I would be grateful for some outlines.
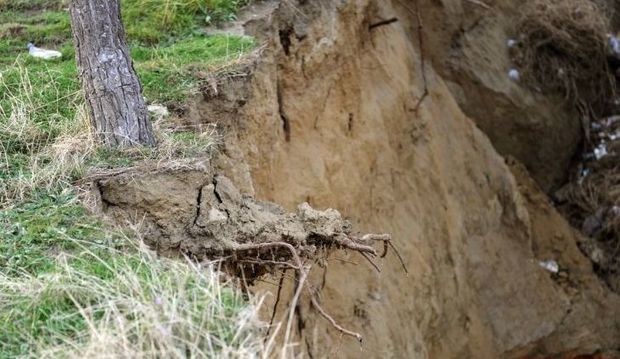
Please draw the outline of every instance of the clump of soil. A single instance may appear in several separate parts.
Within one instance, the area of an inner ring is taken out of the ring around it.
[[[248,195],[243,195],[227,177],[212,174],[206,169],[194,168],[150,171],[144,168],[136,168],[131,170],[90,176],[93,186],[103,209],[117,219],[142,224],[146,241],[162,252],[180,252],[197,260],[219,261],[224,272],[243,280],[246,287],[265,274],[275,274],[283,270],[294,269],[298,278],[291,308],[295,307],[302,292],[308,291],[314,308],[339,331],[361,340],[361,335],[341,327],[320,305],[315,287],[307,280],[312,263],[321,263],[333,249],[344,249],[357,252],[378,269],[372,258],[380,256],[372,244],[383,243],[383,258],[387,255],[388,248],[393,247],[387,234],[374,234],[358,235],[354,233],[351,224],[334,209],[316,210],[306,203],[299,205],[296,213],[290,213],[275,204],[256,200]]]

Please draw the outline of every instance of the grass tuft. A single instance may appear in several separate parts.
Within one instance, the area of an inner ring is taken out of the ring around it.
[[[200,32],[200,27],[217,23],[234,20],[236,13],[240,7],[248,3],[248,0],[123,0],[122,5],[123,17],[126,21],[127,33],[129,37],[144,44],[154,44],[164,41],[168,41],[172,38],[186,37],[193,33]]]
[[[4,328],[0,333],[0,357],[16,357],[39,358],[52,357],[75,358],[146,357],[155,358],[252,357],[264,351],[262,338],[258,335],[263,325],[257,318],[258,303],[248,304],[232,286],[223,286],[220,277],[213,268],[199,266],[193,262],[159,258],[143,246],[137,246],[121,251],[74,240],[68,234],[62,234],[66,241],[79,248],[74,254],[58,255],[54,263],[56,270],[42,274],[16,277],[0,274],[0,324]]]

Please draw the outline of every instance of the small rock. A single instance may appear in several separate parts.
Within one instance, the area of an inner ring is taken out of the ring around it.
[[[608,155],[608,153],[606,145],[603,143],[604,144],[600,144],[597,148],[594,149],[594,155],[597,161]]]
[[[619,56],[620,56],[620,39],[617,37],[610,34],[607,35],[609,45],[614,55]]]
[[[599,209],[596,213],[590,216],[585,219],[582,225],[582,232],[588,236],[593,237],[602,229],[603,223],[602,219],[603,215],[603,211]]]
[[[518,70],[513,68],[514,69],[510,69],[508,73],[509,78],[513,80],[514,81],[519,81],[520,79],[520,74]]]
[[[153,115],[156,117],[160,118],[164,118],[168,116],[169,114],[168,108],[164,106],[159,104],[152,104],[148,106],[147,105],[147,110]]]
[[[597,246],[595,246],[591,251],[589,254],[589,258],[595,263],[600,264],[604,263],[606,259],[605,253],[602,249]]]
[[[591,169],[587,168],[584,168],[581,172],[581,174],[580,172],[581,177],[586,177],[591,174]]]
[[[373,300],[376,301],[381,301],[382,299],[382,294],[376,291],[372,291],[368,293],[368,297]]]
[[[228,218],[226,214],[219,210],[215,208],[211,208],[209,211],[208,216],[208,222],[210,223],[225,222]]]
[[[517,40],[513,39],[508,39],[506,44],[508,48],[514,48],[517,44]]]
[[[539,265],[543,268],[552,273],[558,273],[559,271],[559,266],[557,262],[553,260],[546,260],[548,261],[543,261],[539,262]]]

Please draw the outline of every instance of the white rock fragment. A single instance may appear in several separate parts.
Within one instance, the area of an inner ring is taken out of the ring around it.
[[[34,57],[41,58],[46,60],[63,57],[62,56],[60,52],[53,50],[44,49],[36,47],[33,43],[28,43],[27,46],[30,55]]]
[[[605,252],[597,246],[589,252],[589,255],[590,259],[595,263],[599,264],[603,262],[605,259]]]
[[[557,262],[553,260],[546,260],[548,261],[543,261],[539,262],[539,265],[546,270],[552,273],[557,274],[559,271],[559,266]]]
[[[209,211],[208,216],[208,221],[209,223],[220,222],[225,222],[228,218],[226,214],[219,210],[215,208],[211,208]]]
[[[607,147],[605,143],[603,143],[598,146],[598,147],[594,149],[594,155],[597,161],[608,155]]]
[[[611,213],[615,216],[620,216],[620,206],[613,206],[610,210]]]
[[[612,117],[608,117],[605,122],[607,126],[611,126],[612,125],[620,120],[620,116],[610,116]]]
[[[581,174],[580,172],[581,177],[586,177],[591,174],[591,169],[587,168],[584,168],[581,172]]]
[[[520,79],[520,72],[516,69],[512,68],[514,69],[510,69],[508,73],[509,78],[513,80],[514,81],[519,81]]]
[[[508,48],[514,48],[517,44],[517,40],[510,38],[512,39],[508,39],[506,44]]]
[[[148,106],[147,105],[147,110],[153,115],[156,117],[161,118],[167,117],[169,114],[167,107],[159,104],[152,104]]]
[[[607,33],[608,43],[614,55],[620,57],[620,39],[616,36]]]
[[[601,124],[600,124],[597,122],[592,122],[591,125],[591,129],[594,130],[600,130],[602,128]]]

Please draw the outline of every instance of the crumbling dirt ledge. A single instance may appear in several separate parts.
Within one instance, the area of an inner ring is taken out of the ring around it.
[[[333,250],[344,249],[358,253],[379,271],[373,259],[380,255],[373,245],[377,242],[383,244],[382,258],[388,254],[388,249],[392,248],[402,263],[402,259],[391,242],[391,236],[387,234],[354,235],[351,224],[334,209],[316,210],[306,203],[300,204],[296,213],[289,213],[273,203],[258,201],[248,195],[243,195],[228,178],[200,168],[170,169],[157,170],[139,167],[108,173],[92,174],[89,178],[93,192],[103,210],[118,221],[142,225],[145,241],[162,252],[170,254],[176,252],[197,260],[219,262],[221,267],[226,273],[242,280],[246,289],[261,277],[292,268],[297,274],[298,279],[291,303],[286,335],[289,335],[294,312],[301,293],[307,290],[314,308],[338,330],[342,333],[362,341],[362,335],[340,326],[322,307],[318,299],[316,287],[311,284],[308,275],[313,263],[322,263]]]

